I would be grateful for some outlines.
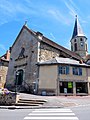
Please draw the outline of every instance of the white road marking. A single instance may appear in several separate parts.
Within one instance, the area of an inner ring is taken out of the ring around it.
[[[45,109],[47,108],[43,109],[35,109],[35,111],[55,111],[57,110],[66,111],[64,110],[69,111],[72,109],[70,109],[58,108],[51,108]]]
[[[79,120],[72,111],[71,109],[66,109],[62,108],[64,109],[58,108],[53,109],[55,108],[50,109],[52,108],[48,109],[36,109],[33,111],[31,111],[33,112],[27,115],[29,116],[27,116],[23,119],[30,120]]]
[[[23,119],[34,120],[80,120],[76,117],[33,117],[29,116],[31,117],[26,117]]]
[[[54,116],[59,115],[76,115],[73,113],[31,113],[28,115],[35,116],[43,116],[44,114],[44,116],[48,115],[48,116],[52,115],[56,115]]]
[[[44,113],[56,112],[73,112],[69,109],[47,109],[43,110],[45,109],[39,109],[41,110],[37,109],[34,111],[32,112],[37,112],[38,114],[38,112],[42,113],[46,112]]]

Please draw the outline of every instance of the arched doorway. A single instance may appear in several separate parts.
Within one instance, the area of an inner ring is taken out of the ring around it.
[[[22,85],[23,79],[23,70],[21,69],[22,70],[18,70],[16,73],[16,77],[15,84],[18,85]]]

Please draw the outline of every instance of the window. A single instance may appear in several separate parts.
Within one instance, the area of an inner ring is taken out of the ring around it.
[[[76,42],[76,39],[73,41]]]
[[[84,46],[84,42],[83,38],[80,38],[80,44],[82,48]]]
[[[74,44],[75,50],[76,52],[77,50],[77,43]]]
[[[23,79],[23,70],[21,69],[20,71],[19,69],[16,73],[15,85],[22,85]]]
[[[59,74],[69,74],[69,66],[59,66]]]
[[[73,46],[71,44],[71,49],[73,52]]]
[[[82,74],[82,68],[74,67],[73,70],[73,75],[77,75],[81,76]]]
[[[80,37],[80,41],[83,41],[82,37],[81,39]]]
[[[59,87],[60,93],[73,93],[73,82],[59,82]]]
[[[87,50],[87,43],[86,45],[86,52]]]

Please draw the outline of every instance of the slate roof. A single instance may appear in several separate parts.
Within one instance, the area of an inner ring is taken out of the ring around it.
[[[41,40],[40,38],[40,41],[45,43],[55,48],[60,50],[65,53],[71,57],[75,59],[80,60],[82,59],[79,55],[74,52],[69,50],[62,46],[58,44],[44,36],[43,36]],[[38,33],[30,29],[25,25],[24,25],[18,35],[15,41],[12,46],[13,47],[17,40],[23,30],[24,29],[25,29],[38,39],[37,34]],[[42,33],[42,35],[43,35],[43,34]]]
[[[82,36],[86,37],[85,34],[84,34],[79,22],[78,17],[77,19],[77,14],[76,16],[75,23],[73,32],[72,39],[76,37],[77,36]]]
[[[39,62],[38,65],[47,65],[60,64],[73,65],[79,66],[83,66],[90,67],[90,65],[88,65],[84,63],[79,63],[81,62],[73,59],[68,58],[56,57],[54,58],[53,59],[42,62]]]

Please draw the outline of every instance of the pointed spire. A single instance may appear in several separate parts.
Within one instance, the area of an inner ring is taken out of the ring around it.
[[[77,36],[85,36],[83,32],[79,22],[76,14],[75,18],[76,16],[75,21],[75,23],[73,32],[72,39]]]

